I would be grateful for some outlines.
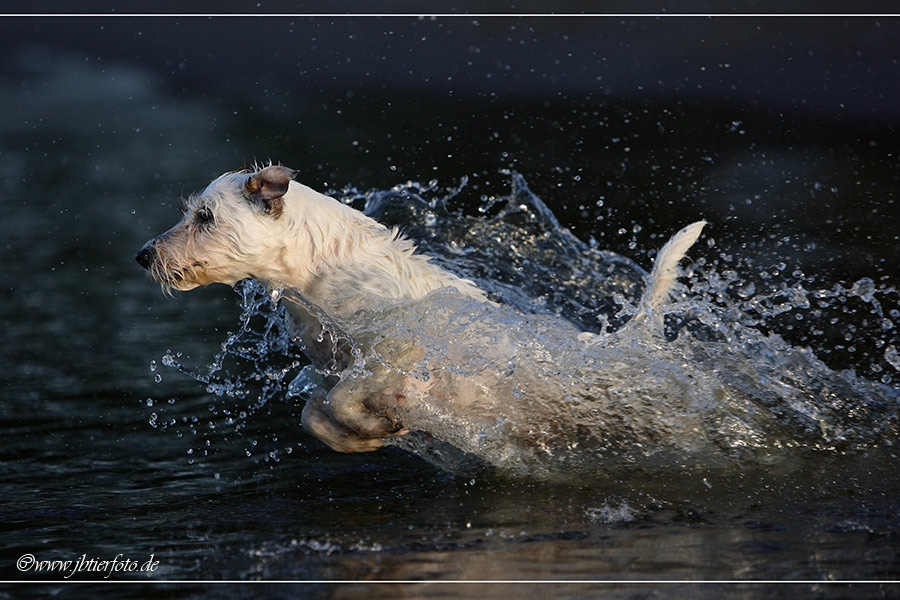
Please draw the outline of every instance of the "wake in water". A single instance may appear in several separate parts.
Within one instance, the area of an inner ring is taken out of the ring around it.
[[[886,369],[900,369],[895,339],[885,336],[879,345],[884,384],[859,376],[852,370],[833,371],[808,348],[793,345],[770,330],[786,315],[827,311],[833,305],[860,302],[888,322],[898,292],[865,279],[853,286],[809,291],[800,284],[755,291],[732,270],[696,264],[685,286],[677,284],[678,298],[667,305],[651,293],[641,296],[647,274],[633,261],[582,242],[560,226],[551,211],[513,173],[509,195],[489,202],[502,206],[493,216],[467,216],[448,207],[456,192],[436,198],[431,187],[412,184],[364,194],[345,189],[344,202],[364,204],[364,212],[389,226],[402,225],[412,239],[442,266],[476,282],[498,304],[478,302],[446,288],[405,304],[371,305],[338,322],[322,307],[312,307],[330,335],[346,342],[351,358],[346,368],[316,370],[305,363],[284,305],[309,305],[295,290],[283,289],[271,294],[255,281],[242,283],[242,329],[230,337],[207,373],[191,372],[170,354],[162,360],[204,381],[210,393],[241,397],[252,410],[282,396],[307,401],[339,382],[391,407],[392,417],[411,433],[390,441],[451,470],[477,461],[514,475],[541,478],[568,478],[579,474],[676,465],[712,467],[750,460],[765,460],[796,447],[835,452],[895,442],[898,431],[898,389],[890,386]]]

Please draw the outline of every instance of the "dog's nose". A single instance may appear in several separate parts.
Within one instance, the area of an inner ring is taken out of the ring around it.
[[[156,252],[155,248],[152,244],[148,244],[137,253],[136,260],[144,269],[149,269],[155,258]]]

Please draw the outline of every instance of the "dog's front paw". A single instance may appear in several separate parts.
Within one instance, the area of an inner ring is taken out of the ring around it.
[[[302,424],[307,431],[336,451],[348,453],[375,451],[385,444],[377,437],[364,437],[357,432],[337,422],[325,406],[325,394],[317,394],[308,400],[302,412],[301,419]]]
[[[335,421],[350,428],[363,437],[383,438],[404,435],[410,431],[402,425],[396,407],[406,400],[399,390],[405,378],[401,374],[383,372],[363,379],[348,379],[341,382],[329,392],[326,404]]]

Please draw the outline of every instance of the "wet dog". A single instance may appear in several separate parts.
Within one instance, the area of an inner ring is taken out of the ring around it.
[[[314,366],[331,365],[335,374],[350,363],[344,347],[323,329],[323,314],[341,323],[373,305],[384,307],[414,301],[438,290],[449,288],[469,300],[489,304],[486,294],[474,284],[432,263],[394,229],[389,229],[360,212],[293,180],[296,172],[280,165],[225,173],[187,201],[183,218],[171,229],[146,243],[135,258],[165,290],[188,290],[215,282],[233,285],[245,278],[256,278],[273,289],[291,286],[304,300],[287,304],[297,321],[299,338]],[[343,452],[371,451],[384,445],[383,439],[408,433],[398,406],[428,395],[445,398],[447,406],[460,411],[478,401],[484,406],[504,401],[505,394],[493,389],[490,372],[474,378],[444,374],[430,378],[427,383],[404,373],[424,359],[424,350],[413,340],[378,338],[369,341],[382,361],[368,364],[366,377],[332,378],[330,389],[319,392],[305,405],[301,420],[308,431],[334,449]],[[669,294],[681,258],[699,236],[703,221],[683,229],[664,247],[657,258],[635,322],[662,322],[658,310]],[[593,342],[594,334],[584,333],[578,338],[585,344]]]

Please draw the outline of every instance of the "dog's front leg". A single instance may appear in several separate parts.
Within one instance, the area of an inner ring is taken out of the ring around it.
[[[348,453],[373,451],[380,448],[385,444],[378,438],[364,437],[352,429],[337,422],[328,407],[325,392],[316,392],[307,402],[302,412],[301,419],[302,424],[307,431],[336,451]]]
[[[352,429],[362,436],[382,438],[404,435],[409,432],[401,422],[399,409],[409,400],[408,395],[416,392],[407,385],[409,378],[403,373],[425,358],[425,350],[420,346],[408,340],[389,338],[376,343],[375,349],[381,356],[381,360],[370,360],[368,365],[369,373],[366,377],[347,378],[336,385],[328,395],[327,402],[328,409],[337,422]]]
[[[401,424],[398,408],[408,401],[406,388],[407,378],[399,369],[408,369],[424,358],[424,349],[409,342],[391,339],[380,342],[376,347],[384,361],[370,365],[369,374],[364,377],[349,377],[336,384],[327,394],[317,394],[307,402],[302,415],[303,426],[311,433],[334,449],[343,452],[361,452],[374,450],[383,446],[382,438],[404,435],[410,431]]]
[[[326,403],[328,409],[335,421],[351,429],[361,436],[367,438],[380,438],[404,435],[409,431],[400,423],[397,407],[405,401],[403,386],[407,376],[380,365],[373,373],[365,377],[344,379],[329,392]]]

